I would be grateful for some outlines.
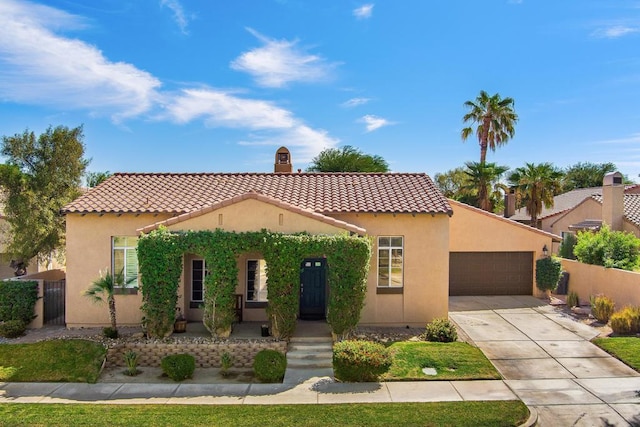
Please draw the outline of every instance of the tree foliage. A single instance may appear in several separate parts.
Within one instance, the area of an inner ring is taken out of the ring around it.
[[[556,289],[561,275],[562,266],[560,260],[554,257],[544,257],[536,261],[536,271],[535,278],[538,289],[545,291],[549,290],[552,291]]]
[[[86,172],[86,185],[89,189],[95,187],[106,180],[112,175],[110,171],[103,171],[99,172]]]
[[[538,216],[541,214],[543,207],[549,208],[553,206],[553,199],[560,189],[562,173],[550,163],[532,164],[534,163],[526,163],[524,167],[520,167],[516,169],[509,175],[508,180],[511,185],[515,187],[518,206],[524,206],[527,212],[531,217],[531,226],[538,227]]]
[[[486,211],[492,212],[494,207],[503,197],[506,186],[500,182],[500,178],[509,168],[506,166],[501,166],[494,163],[489,163],[467,162],[465,173],[468,179],[462,189],[475,197],[475,206]]]
[[[611,230],[605,223],[597,233],[586,231],[578,233],[576,244],[573,251],[578,261],[589,264],[600,265],[609,268],[617,268],[627,270],[636,270],[640,265],[640,239],[630,233]]]
[[[381,156],[364,154],[356,148],[347,145],[341,148],[332,148],[326,149],[313,158],[311,163],[307,169],[310,172],[389,172],[389,165]]]
[[[604,175],[617,170],[616,165],[610,162],[597,164],[586,162],[580,162],[576,164],[568,167],[564,171],[564,175],[562,185],[562,191],[565,192],[570,191],[575,189],[597,187],[602,186]]]
[[[514,110],[514,100],[509,97],[503,99],[498,93],[490,96],[486,91],[482,90],[474,101],[465,101],[464,106],[469,110],[463,117],[463,123],[471,123],[468,127],[463,128],[461,134],[462,140],[466,141],[474,132],[478,139],[480,147],[480,163],[485,163],[488,148],[495,152],[496,147],[506,144],[515,134],[515,125],[518,120],[518,116]],[[475,129],[472,127],[476,125]]]
[[[0,152],[7,159],[5,164],[0,165],[0,183],[4,191],[6,219],[10,226],[9,251],[17,257],[27,260],[36,256],[41,259],[46,258],[51,252],[62,247],[64,243],[65,222],[60,213],[62,207],[80,195],[81,179],[89,162],[84,157],[83,130],[81,126],[72,129],[62,126],[54,128],[50,127],[37,138],[34,133],[26,130],[21,134],[3,138]]]
[[[100,272],[100,276],[92,282],[87,290],[82,294],[96,303],[102,303],[106,301],[108,306],[111,326],[112,330],[117,332],[116,315],[115,290],[115,286],[123,286],[135,280],[135,276],[125,283],[124,272],[121,271],[112,276],[108,269],[104,272]]]

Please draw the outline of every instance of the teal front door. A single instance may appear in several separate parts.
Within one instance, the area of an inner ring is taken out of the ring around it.
[[[327,275],[326,270],[326,259],[320,258],[315,259],[305,259],[301,265],[300,282],[300,309],[299,318],[305,320],[319,320],[326,319],[326,304],[327,284],[326,279]]]

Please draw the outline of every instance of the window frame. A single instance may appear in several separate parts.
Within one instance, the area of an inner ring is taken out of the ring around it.
[[[189,300],[191,308],[195,305],[196,307],[203,303],[204,303],[205,289],[205,279],[207,274],[206,263],[205,259],[199,258],[195,258],[191,260],[191,272],[190,285]],[[194,264],[196,262],[202,262],[202,269],[197,269],[202,271],[201,283],[201,287],[200,291],[202,295],[202,300],[194,299],[194,271],[196,271]]]
[[[114,279],[119,272],[116,267],[116,251],[122,251],[122,256],[124,283],[123,285],[114,284],[114,289],[115,293],[122,294],[132,293],[133,294],[137,293],[139,286],[139,266],[137,252],[138,236],[122,235],[115,236],[111,236],[111,267],[112,275]],[[135,274],[130,274],[127,269],[127,260],[130,255],[130,251],[134,253],[135,265]],[[124,239],[125,243],[124,245],[117,245],[117,239]],[[134,239],[135,245],[129,244],[129,239]],[[135,275],[135,279],[128,283],[127,282]]]
[[[245,297],[245,306],[249,308],[259,308],[266,307],[268,303],[268,280],[266,270],[266,261],[261,258],[248,258],[245,262],[245,279],[244,283]],[[254,288],[251,292],[249,289],[250,280],[257,281],[258,285],[257,291],[254,283]],[[260,295],[264,293],[264,299],[249,299],[250,292],[256,295],[260,298]],[[250,262],[256,262],[258,267],[254,270],[250,270],[249,266]],[[254,271],[255,277],[250,279],[250,271]],[[261,277],[264,277],[264,284],[261,283]],[[264,275],[262,273],[264,268]]]
[[[382,294],[390,294],[403,293],[404,285],[404,271],[405,273],[404,264],[405,254],[404,245],[405,241],[404,236],[398,235],[381,235],[377,237],[377,248],[376,285],[377,293]],[[392,285],[393,256],[393,252],[400,250],[401,262],[401,285]],[[388,276],[388,284],[380,284],[380,274],[381,270],[380,259],[381,259],[380,255],[382,251],[386,252],[389,263],[387,272]],[[389,245],[381,245],[381,239],[389,239]],[[393,239],[401,239],[401,245],[393,245]]]

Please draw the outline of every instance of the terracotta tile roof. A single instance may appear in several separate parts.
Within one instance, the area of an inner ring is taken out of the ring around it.
[[[624,194],[624,217],[629,221],[639,227],[640,227],[640,194]],[[603,200],[601,194],[592,196],[593,199],[602,204]]]
[[[199,210],[223,201],[254,191],[282,202],[303,209],[324,214],[353,212],[390,213],[453,213],[446,198],[437,189],[429,177],[423,173],[305,173],[284,174],[235,173],[117,173],[63,208],[63,213],[172,213],[178,215]]]
[[[137,230],[139,233],[148,233],[162,225],[168,226],[175,224],[203,215],[221,208],[222,207],[231,205],[245,200],[252,199],[261,201],[322,222],[362,235],[366,234],[366,229],[322,214],[303,209],[253,191],[237,196],[209,206],[196,211],[185,213],[153,224]]]

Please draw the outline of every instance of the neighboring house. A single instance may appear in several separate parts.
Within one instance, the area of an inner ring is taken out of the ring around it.
[[[48,267],[47,263],[38,263],[36,259],[34,258],[25,262],[8,252],[7,245],[9,239],[10,227],[4,215],[0,214],[0,280],[5,279],[14,278],[14,277],[46,271]],[[61,268],[57,263],[52,268]]]
[[[603,180],[603,186],[599,191],[592,194],[573,207],[555,216],[548,222],[548,226],[555,234],[564,235],[568,233],[574,234],[583,230],[599,230],[604,222],[608,224],[612,230],[629,232],[640,237],[640,185],[624,186],[622,173],[614,172],[606,175]]]
[[[510,289],[507,280],[500,289],[476,288],[467,283],[462,293],[533,293],[533,264],[545,245],[550,246],[557,237],[458,203],[451,204],[439,191],[428,176],[422,173],[292,173],[290,152],[282,146],[276,153],[274,173],[122,173],[114,175],[65,207],[67,230],[67,274],[66,321],[69,328],[108,324],[107,310],[92,303],[81,294],[102,270],[123,271],[126,277],[138,278],[136,246],[138,236],[162,225],[173,231],[186,230],[269,231],[285,233],[337,234],[348,233],[371,237],[373,244],[365,303],[360,324],[422,326],[433,318],[447,316],[451,262],[474,278],[480,274],[478,264],[466,265],[455,256],[469,256],[476,261],[480,253],[489,253],[500,275],[509,270],[513,253],[527,253],[515,262],[520,266],[528,264],[518,289]],[[249,252],[239,257],[237,294],[241,296],[242,319],[252,321],[265,321],[268,294],[265,263],[261,253]],[[186,253],[183,257],[183,269],[179,290],[179,306],[190,322],[202,319],[203,281],[207,266],[198,254]],[[139,324],[141,320],[141,296],[135,281],[116,295],[119,324]],[[305,260],[300,264],[301,274],[315,263]]]

